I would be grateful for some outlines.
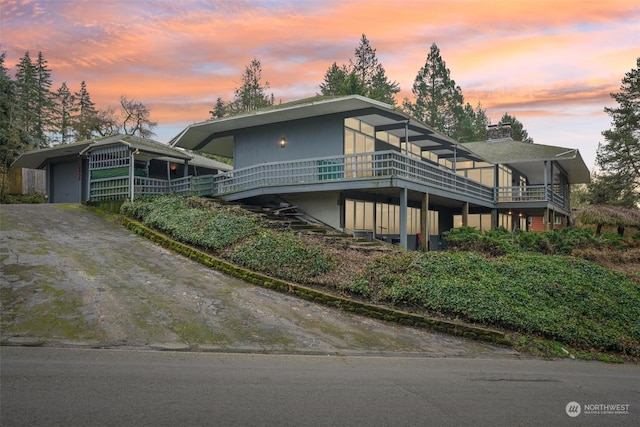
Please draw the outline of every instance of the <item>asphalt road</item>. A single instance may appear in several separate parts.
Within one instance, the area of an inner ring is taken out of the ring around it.
[[[640,368],[636,365],[621,365],[565,360],[557,361],[505,358],[441,358],[238,354],[1,347],[1,422],[3,426],[367,426],[575,426],[640,426]],[[567,404],[576,401],[583,412],[574,418],[567,415]],[[617,405],[618,414],[585,413],[604,410],[602,405]]]

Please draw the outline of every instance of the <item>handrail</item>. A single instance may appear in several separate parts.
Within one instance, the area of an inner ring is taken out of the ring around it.
[[[404,154],[392,150],[386,151],[288,161],[265,163],[214,175],[213,195],[222,195],[266,186],[300,184],[321,183],[334,180],[345,181],[378,177],[401,177],[444,190],[477,197],[488,202],[494,202],[494,193],[493,188],[456,174],[449,170],[420,160],[414,159]]]
[[[567,208],[568,202],[566,195],[556,191],[561,189],[543,185],[535,185],[493,188],[457,174],[446,168],[417,159],[396,151],[385,151],[266,163],[238,169],[213,175],[189,176],[168,180],[134,176],[134,195],[175,193],[205,196],[218,196],[272,186],[315,184],[393,177],[398,177],[441,190],[466,196],[470,196],[489,203],[540,202],[548,202]],[[91,198],[120,197],[127,189],[128,176],[96,180],[92,180]]]

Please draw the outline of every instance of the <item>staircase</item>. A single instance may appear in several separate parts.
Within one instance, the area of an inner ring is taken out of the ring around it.
[[[267,223],[269,227],[279,230],[289,230],[301,235],[305,235],[322,239],[329,244],[362,251],[383,251],[398,250],[396,246],[376,240],[372,240],[362,237],[357,237],[337,230],[325,224],[301,211],[295,206],[281,204],[276,206],[268,205],[250,205],[240,204],[241,207],[255,214],[260,215],[263,221]]]

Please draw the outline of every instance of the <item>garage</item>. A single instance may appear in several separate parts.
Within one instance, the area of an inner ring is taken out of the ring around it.
[[[75,161],[62,163],[54,163],[50,164],[50,190],[49,197],[51,203],[81,203],[81,183],[80,178],[81,174],[79,170],[79,163],[76,159]]]

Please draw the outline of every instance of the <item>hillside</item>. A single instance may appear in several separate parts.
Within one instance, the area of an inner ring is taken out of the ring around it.
[[[374,251],[358,249],[340,239],[328,239],[289,230],[281,223],[275,224],[262,216],[235,206],[227,206],[205,199],[164,196],[124,204],[121,213],[169,235],[175,239],[201,248],[236,265],[292,282],[317,287],[327,292],[369,302],[510,331],[517,348],[557,356],[572,353],[585,358],[595,357],[606,358],[609,353],[635,360],[640,354],[640,288],[633,273],[627,275],[602,267],[588,260],[570,255],[574,251],[612,251],[616,247],[619,254],[627,254],[633,264],[638,249],[619,241],[612,242],[588,236],[586,232],[543,235],[523,234],[516,239],[510,233],[496,231],[486,235],[467,229],[458,230],[447,239],[450,251],[422,253],[397,250]]]

